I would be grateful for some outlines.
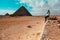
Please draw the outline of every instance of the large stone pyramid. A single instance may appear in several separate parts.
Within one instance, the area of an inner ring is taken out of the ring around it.
[[[9,13],[6,13],[5,16],[9,16]]]
[[[32,16],[24,6],[20,7],[14,14],[11,15],[14,16]]]

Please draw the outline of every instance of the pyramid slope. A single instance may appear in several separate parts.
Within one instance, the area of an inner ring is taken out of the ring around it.
[[[32,16],[24,6],[23,6],[17,10],[13,15],[14,16]]]

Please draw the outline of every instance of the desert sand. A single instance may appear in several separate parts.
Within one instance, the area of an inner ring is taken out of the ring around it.
[[[1,17],[0,20],[0,40],[60,40],[60,16],[57,16],[53,15],[55,16],[50,16],[50,18],[54,18],[55,19],[56,16],[57,20],[53,20],[50,19],[45,22],[45,17],[41,16],[36,17],[34,16],[28,16],[14,17]]]
[[[6,17],[0,18],[0,40],[40,40],[43,32],[43,30],[45,26],[44,27],[45,23],[45,18],[42,16],[38,17],[28,16],[25,16],[21,17]]]

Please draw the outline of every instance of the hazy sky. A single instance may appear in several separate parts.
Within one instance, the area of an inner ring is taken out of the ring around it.
[[[46,15],[47,10],[50,9],[52,15],[53,14],[60,14],[60,0],[0,0],[0,16],[2,14],[3,15],[7,13],[11,14],[15,12],[17,10],[22,6],[25,6],[29,11],[32,15]]]

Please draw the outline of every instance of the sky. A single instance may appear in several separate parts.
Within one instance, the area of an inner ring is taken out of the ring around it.
[[[60,13],[60,0],[0,0],[0,15],[3,15],[7,13],[12,14],[22,6],[24,6],[32,15],[37,16],[42,15],[46,15],[46,14],[48,10],[49,9],[52,15],[59,15]]]

